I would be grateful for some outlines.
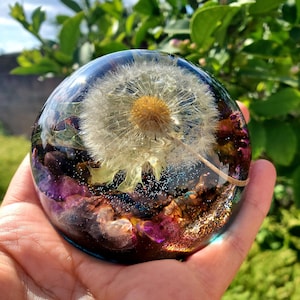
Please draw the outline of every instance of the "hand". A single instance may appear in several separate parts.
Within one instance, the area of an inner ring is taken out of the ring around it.
[[[184,262],[173,260],[162,260],[127,266],[113,264],[98,260],[83,253],[66,242],[53,228],[46,217],[38,200],[33,183],[28,156],[26,157],[13,178],[6,195],[0,208],[0,284],[1,296],[7,300],[12,299],[103,299],[107,300],[118,299],[150,299],[210,299],[220,299],[234,277],[247,254],[262,222],[268,211],[272,196],[276,176],[274,166],[266,160],[260,160],[253,163],[250,172],[250,181],[246,189],[244,203],[235,221],[221,239],[192,255]],[[247,111],[242,107],[245,117],[249,118]]]

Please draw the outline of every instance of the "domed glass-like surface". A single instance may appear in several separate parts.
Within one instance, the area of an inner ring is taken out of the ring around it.
[[[90,254],[103,259],[127,264],[165,258],[183,258],[206,245],[226,229],[238,209],[242,192],[247,182],[251,153],[248,132],[242,115],[237,105],[220,85],[205,72],[182,59],[157,52],[145,50],[132,50],[114,53],[97,59],[82,67],[58,86],[46,102],[34,126],[32,137],[32,171],[42,205],[52,224],[72,244]]]

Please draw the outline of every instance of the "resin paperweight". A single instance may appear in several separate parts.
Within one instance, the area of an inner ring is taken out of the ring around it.
[[[87,253],[105,260],[127,264],[167,258],[183,259],[208,244],[225,230],[238,212],[243,190],[247,183],[251,156],[249,136],[242,114],[237,105],[219,83],[198,67],[178,57],[148,50],[128,50],[107,55],[97,59],[80,68],[58,86],[49,97],[35,123],[32,135],[31,165],[34,179],[42,206],[50,221],[66,240]]]

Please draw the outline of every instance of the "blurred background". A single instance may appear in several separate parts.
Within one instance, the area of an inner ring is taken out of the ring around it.
[[[30,135],[32,126],[43,104],[54,88],[67,76],[82,65],[95,58],[115,51],[134,48],[155,49],[179,55],[200,66],[221,81],[234,99],[239,99],[249,108],[251,115],[249,126],[253,151],[253,159],[264,158],[271,160],[276,166],[278,176],[271,209],[241,270],[222,299],[300,299],[300,212],[300,88],[300,0],[205,0],[112,0],[108,1],[86,0],[54,0],[44,1],[28,0],[18,1],[2,0],[0,6],[0,199],[2,199],[12,176],[20,162],[30,149]]]

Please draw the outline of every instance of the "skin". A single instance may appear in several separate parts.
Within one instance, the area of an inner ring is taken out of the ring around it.
[[[38,200],[33,183],[28,155],[21,164],[12,180],[0,209],[0,284],[1,296],[5,299],[105,299],[113,300],[118,299],[126,300],[139,299],[190,299],[220,299],[230,284],[247,254],[254,240],[260,226],[269,209],[276,177],[274,166],[266,160],[260,160],[252,163],[250,174],[250,181],[244,194],[245,199],[240,212],[235,221],[221,239],[192,255],[184,262],[173,260],[162,260],[127,266],[108,263],[86,255],[69,244],[56,232],[47,219]],[[242,105],[245,118],[249,120],[249,114]]]

